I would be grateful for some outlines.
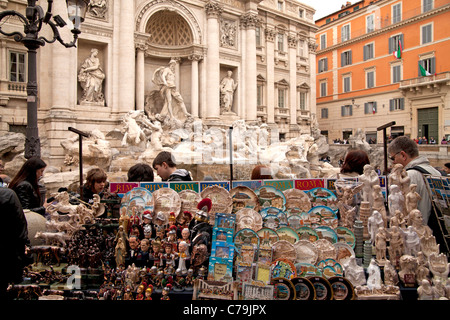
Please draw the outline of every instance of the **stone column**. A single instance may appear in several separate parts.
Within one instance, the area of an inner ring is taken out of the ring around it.
[[[207,43],[208,49],[206,59],[206,67],[208,71],[206,82],[206,120],[218,120],[220,115],[220,98],[219,94],[220,82],[219,48],[219,17],[223,11],[222,6],[214,2],[208,2],[205,6],[207,17]]]
[[[138,110],[144,110],[145,100],[145,51],[146,47],[145,45],[137,44],[136,47],[137,54],[136,65],[136,108]]]
[[[134,33],[134,24],[130,22],[134,21],[134,6],[130,5],[129,0],[121,0],[119,25],[120,25],[119,38],[119,61],[118,72],[119,82],[118,113],[124,113],[135,108],[135,56]]]
[[[241,17],[241,25],[246,31],[246,47],[245,51],[246,61],[244,68],[245,72],[245,76],[246,90],[244,103],[246,112],[246,121],[253,121],[257,120],[257,103],[256,99],[257,93],[257,80],[256,47],[256,26],[259,21],[256,13],[248,12]]]
[[[296,60],[297,52],[296,54],[297,45],[297,41],[296,37],[292,35],[288,35],[288,42],[289,68],[289,83],[290,89],[289,87],[290,96],[289,100],[290,110],[290,124],[293,125],[297,124],[297,69]]]
[[[275,80],[274,75],[275,73],[274,68],[274,53],[275,51],[274,42],[276,34],[274,29],[265,29],[265,35],[267,51],[266,56],[267,54],[266,62],[267,60],[267,80],[266,95],[267,99],[266,103],[267,109],[267,123],[271,124],[275,123],[275,98],[274,94],[275,90],[274,85]]]
[[[199,116],[199,65],[198,61],[202,58],[200,55],[196,55],[194,54],[189,56],[189,60],[191,60],[191,109],[190,113],[194,118],[198,118]]]

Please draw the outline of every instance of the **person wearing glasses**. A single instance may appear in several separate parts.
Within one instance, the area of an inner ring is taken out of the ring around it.
[[[431,211],[432,202],[429,196],[428,191],[422,176],[422,172],[426,174],[430,174],[434,176],[441,176],[441,173],[432,166],[427,158],[419,155],[418,146],[413,140],[405,136],[399,136],[392,141],[388,146],[388,152],[389,158],[392,162],[392,165],[398,164],[402,164],[411,180],[411,184],[416,184],[417,188],[416,190],[419,194],[421,198],[418,204],[418,208],[422,214],[424,223],[428,223]]]

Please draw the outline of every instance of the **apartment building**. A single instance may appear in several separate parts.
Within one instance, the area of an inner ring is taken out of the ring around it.
[[[385,0],[373,1],[363,0],[356,2],[343,4],[341,10],[315,21],[319,28],[316,34],[316,39],[318,47],[316,59],[316,98],[318,121],[323,134],[327,135],[330,143],[334,140],[347,138],[359,129],[365,132],[367,141],[371,138],[382,142],[382,131],[376,131],[379,126],[395,121],[394,125],[387,129],[390,136],[405,135],[412,137],[425,136],[428,140],[432,137],[438,141],[445,137],[450,138],[450,98],[448,94],[450,87],[450,2],[446,0]]]

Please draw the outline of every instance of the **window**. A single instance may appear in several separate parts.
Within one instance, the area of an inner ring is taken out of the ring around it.
[[[287,89],[283,88],[279,88],[278,91],[278,107],[281,108],[285,108],[286,106],[286,93]]]
[[[404,44],[404,39],[403,34],[398,34],[400,35],[396,35],[389,38],[389,44],[388,42],[389,50],[389,54],[390,54],[395,51],[397,51],[399,46],[399,41],[400,43],[403,51],[405,49]]]
[[[373,88],[375,85],[375,71],[371,70],[370,71],[366,71],[366,88]]]
[[[304,40],[300,40],[299,43],[298,50],[298,54],[300,57],[304,57],[305,56],[304,52],[305,42]]]
[[[341,29],[341,41],[344,42],[350,40],[350,24],[346,24],[348,25],[344,25]]]
[[[328,71],[328,59],[326,58],[322,58],[324,59],[320,59],[318,63],[318,71],[319,73],[322,72]]]
[[[278,10],[281,10],[282,12],[283,8],[283,2],[282,1],[278,1]]]
[[[389,102],[390,107],[390,111],[403,110],[404,110],[404,98],[393,98],[395,99],[390,99]]]
[[[374,43],[372,43],[365,45],[363,48],[363,57],[364,61],[374,58]]]
[[[343,91],[344,93],[352,91],[351,90],[351,76],[347,75],[345,76],[343,76]]]
[[[278,46],[278,51],[280,52],[284,52],[284,35],[281,33],[279,33],[277,38],[278,42],[277,40]]]
[[[401,81],[401,64],[396,64],[398,65],[393,65],[391,69],[392,77],[392,83],[397,83]]]
[[[377,113],[377,102],[373,101],[374,102],[368,102],[364,104],[364,113],[367,114],[373,114]]]
[[[323,119],[327,119],[328,117],[328,108],[322,108],[321,111],[321,118]]]
[[[262,84],[258,84],[257,87],[257,106],[262,106],[263,104],[263,98],[264,98],[263,94],[264,90],[264,86]]]
[[[261,46],[261,29],[260,27],[256,27],[255,30],[256,44],[257,46]]]
[[[426,24],[428,25],[421,26],[421,44],[424,44],[429,43],[433,41],[432,36],[432,24]]]
[[[422,0],[422,5],[423,13],[424,13],[433,9],[433,0]]]
[[[401,12],[401,8],[402,4],[401,3],[397,3],[392,6],[392,22],[393,24],[397,23],[401,21],[401,17],[402,13]]]
[[[352,116],[352,105],[344,105],[342,106],[341,107],[341,116]]]
[[[299,17],[302,18],[303,18],[304,14],[304,10],[303,9],[299,9]]]
[[[305,92],[300,92],[299,101],[299,106],[300,110],[307,110],[306,101],[307,93]]]
[[[366,17],[366,31],[367,33],[371,32],[375,30],[374,21],[374,15],[370,15]]]
[[[10,81],[15,82],[26,82],[25,65],[25,53],[15,52],[10,52],[10,69],[9,76]]]
[[[350,50],[341,53],[341,67],[342,67],[353,64],[352,63],[352,51]]]
[[[436,70],[435,65],[436,67],[435,57],[432,57],[430,58],[419,60],[419,65],[420,65],[427,71],[432,75],[436,73]],[[421,76],[422,76],[422,74],[419,66],[418,75]]]
[[[321,49],[325,49],[326,47],[327,41],[326,34],[322,34],[320,37],[320,47]]]
[[[320,96],[323,97],[327,96],[327,83],[325,82],[321,82],[320,85]]]

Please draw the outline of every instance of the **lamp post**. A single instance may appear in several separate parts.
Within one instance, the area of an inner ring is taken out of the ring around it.
[[[37,0],[28,0],[25,15],[12,10],[6,10],[0,13],[0,33],[7,36],[12,36],[16,42],[20,42],[27,48],[28,62],[27,99],[27,122],[25,148],[25,158],[29,159],[34,156],[40,157],[40,141],[37,122],[38,93],[37,76],[37,59],[36,61],[37,50],[46,43],[52,43],[58,41],[67,48],[76,47],[76,43],[78,36],[81,32],[79,28],[84,19],[89,0],[66,0],[68,11],[68,18],[72,23],[74,27],[71,31],[73,35],[73,41],[66,43],[60,36],[58,28],[62,28],[67,24],[59,15],[53,16],[52,11],[53,0],[47,0],[47,10],[45,14],[41,6],[36,4]],[[24,32],[22,33],[17,31],[9,32],[2,30],[2,20],[15,16],[24,26]],[[53,39],[48,39],[38,34],[44,24],[48,25],[51,29],[53,33]]]

